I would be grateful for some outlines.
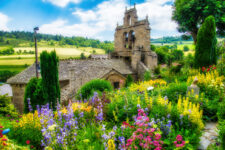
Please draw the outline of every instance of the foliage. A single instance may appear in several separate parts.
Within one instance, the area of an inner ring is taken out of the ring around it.
[[[8,79],[13,76],[14,76],[19,72],[15,71],[10,71],[6,70],[4,71],[0,71],[0,82],[6,82],[7,80]]]
[[[194,67],[195,63],[194,60],[195,62],[194,57],[193,55],[189,53],[184,59],[185,65],[187,67],[192,67],[190,68]]]
[[[18,114],[15,108],[14,107],[14,106],[11,102],[11,98],[9,96],[5,95],[0,95],[0,114],[7,115],[8,115],[14,118],[18,117]]]
[[[206,18],[204,22],[200,28],[198,33],[197,40],[195,56],[195,63],[196,67],[200,67],[212,65],[217,63],[216,46],[217,41],[216,36],[216,31],[215,20],[213,16],[210,16]]]
[[[174,61],[178,61],[183,60],[184,54],[182,50],[178,50],[174,49],[176,50],[172,50],[171,55],[173,56],[174,60]]]
[[[44,99],[50,103],[50,107],[54,109],[56,109],[56,105],[57,101],[60,101],[60,92],[59,81],[59,77],[58,70],[59,60],[57,56],[55,51],[53,51],[49,53],[47,51],[43,51],[40,56],[41,68],[42,83],[43,87]]]
[[[12,47],[9,47],[9,48],[1,50],[0,51],[0,55],[10,55],[14,54],[15,51],[14,50]]]
[[[148,81],[151,80],[151,72],[150,71],[146,71],[144,74],[144,81]]]
[[[80,59],[86,59],[86,55],[85,57],[84,53],[81,53],[80,55]]]
[[[160,65],[158,65],[158,66],[154,68],[154,73],[158,75],[160,74]]]
[[[36,110],[37,105],[44,105],[48,102],[44,99],[43,87],[42,85],[42,81],[41,79],[33,78],[28,82],[28,84],[27,84],[25,89],[24,102],[24,113],[28,113],[30,111]],[[31,103],[31,108],[28,108],[28,102]]]
[[[206,0],[202,1],[196,0],[175,0],[173,10],[173,14],[172,19],[176,21],[179,26],[177,31],[186,33],[190,32],[195,42],[199,40],[196,39],[198,32],[199,26],[204,22],[207,17],[211,15],[215,17],[215,21],[217,26],[218,32],[221,35],[225,35],[224,31],[225,23],[223,19],[225,16],[224,17],[225,2],[221,0]],[[189,18],[191,19],[186,19]]]
[[[221,120],[219,123],[219,136],[221,143],[221,148],[224,149],[225,149],[225,120]]]
[[[24,114],[17,122],[14,122],[13,126],[9,135],[10,140],[11,139],[15,139],[17,142],[23,144],[21,145],[26,145],[28,140],[30,142],[28,143],[39,149],[40,149],[41,145],[40,145],[42,137],[41,129],[41,125],[40,118],[37,111],[36,111],[33,113]]]
[[[161,48],[157,48],[155,51],[158,57],[158,62],[159,64],[163,64],[166,63],[167,60],[167,56],[168,48],[164,47],[159,47]]]
[[[187,83],[185,82],[178,82],[174,83],[171,83],[166,87],[164,91],[162,91],[162,93],[163,95],[168,97],[169,100],[173,102],[177,102],[179,98],[180,95],[184,96],[186,95],[187,87]]]
[[[185,45],[183,48],[183,51],[187,52],[188,50],[189,52],[189,47]]]
[[[94,94],[94,92],[98,91],[102,92],[107,91],[111,91],[113,88],[110,82],[105,80],[98,79],[92,80],[83,85],[78,91],[77,94],[77,98],[85,100],[83,99],[87,99]]]
[[[125,87],[129,87],[133,82],[133,79],[131,75],[128,75],[125,82]]]

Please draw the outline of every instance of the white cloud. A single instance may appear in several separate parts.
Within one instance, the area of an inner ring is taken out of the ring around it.
[[[90,10],[86,10],[78,9],[72,14],[81,19],[79,23],[73,25],[69,25],[67,21],[62,19],[59,19],[49,24],[41,26],[40,31],[46,33],[56,34],[60,34],[68,36],[85,36],[93,38],[103,38],[100,40],[113,40],[113,37],[117,22],[121,25],[123,20],[126,5],[128,5],[126,0],[110,0],[102,3],[98,5],[94,9]],[[174,1],[172,0],[146,0],[145,2],[140,4],[136,5],[137,10],[139,19],[144,19],[148,15],[152,30],[151,37],[160,37],[169,35],[172,36],[178,34],[176,30],[177,24],[171,21],[172,11],[172,6],[166,3]]]
[[[6,15],[0,12],[0,30],[8,31],[9,29],[7,26],[7,24],[10,20],[10,18]]]
[[[60,7],[64,7],[68,5],[70,3],[79,3],[82,1],[80,0],[41,0],[44,2],[49,2],[55,5]]]

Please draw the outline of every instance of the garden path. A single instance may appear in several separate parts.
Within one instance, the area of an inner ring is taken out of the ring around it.
[[[210,123],[206,123],[205,128],[202,135],[199,148],[197,149],[202,150],[206,150],[209,145],[215,142],[216,139],[218,135],[217,130],[217,123],[215,122],[208,122]]]

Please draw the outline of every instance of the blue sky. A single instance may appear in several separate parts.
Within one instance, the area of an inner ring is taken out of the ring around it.
[[[130,0],[0,0],[0,30],[13,31],[11,30],[32,31],[33,27],[38,26],[40,27],[40,33],[57,34],[68,36],[81,36],[103,40],[113,40],[115,27],[117,23],[122,24],[122,20],[124,15],[125,7],[130,7]],[[164,36],[170,36],[179,35],[176,29],[177,26],[175,22],[171,21],[172,7],[173,0],[131,0],[132,8],[135,1],[139,19],[144,19],[148,15],[152,30],[151,31],[151,37],[156,38]]]

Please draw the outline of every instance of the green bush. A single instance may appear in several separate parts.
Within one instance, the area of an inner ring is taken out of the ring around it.
[[[225,97],[222,102],[220,102],[217,115],[219,120],[225,120]],[[218,106],[218,105],[217,104],[217,106]]]
[[[150,71],[146,71],[144,74],[144,81],[148,81],[151,80],[151,72]]]
[[[33,78],[32,78],[27,85],[25,90],[24,103],[24,111],[25,113],[29,112],[28,103],[28,97],[30,100],[30,102],[33,110],[36,110],[36,106],[39,105],[43,105],[47,103],[47,102],[44,97],[43,89],[42,85],[42,81],[41,79]]]
[[[8,79],[13,76],[14,76],[19,72],[14,71],[10,71],[6,70],[4,71],[0,71],[0,82],[6,82],[7,80]]]
[[[112,91],[113,88],[110,82],[105,80],[97,79],[93,80],[92,80],[83,85],[78,91],[76,97],[79,99],[87,99],[94,94],[94,92],[98,91],[101,92],[108,91]]]
[[[133,79],[131,75],[128,75],[125,82],[125,87],[129,87],[133,82]]]
[[[160,74],[161,70],[160,69],[160,65],[159,65],[155,68],[154,69],[154,73],[158,75]]]
[[[11,102],[11,98],[6,95],[0,95],[0,114],[7,115],[9,115],[14,118],[18,117],[18,114],[15,108],[14,107],[14,106]]]
[[[221,149],[224,150],[225,148],[225,120],[221,120],[219,123],[219,136],[221,144]]]
[[[189,47],[185,45],[183,48],[183,51],[186,51],[184,52],[189,51]]]
[[[187,88],[187,84],[186,82],[183,82],[179,83],[170,83],[166,89],[162,92],[164,96],[167,96],[169,100],[173,102],[177,102],[180,95],[183,96],[187,95],[186,94]]]

